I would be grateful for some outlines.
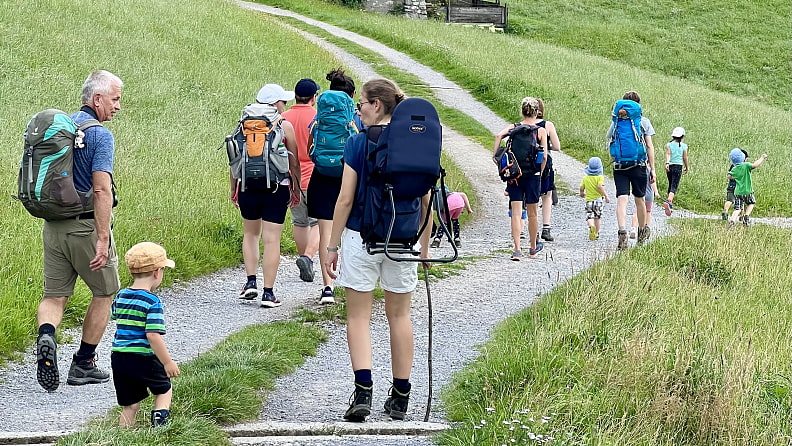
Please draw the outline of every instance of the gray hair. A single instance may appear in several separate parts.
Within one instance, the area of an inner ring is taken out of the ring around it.
[[[89,105],[95,93],[105,94],[109,93],[113,85],[114,84],[118,84],[119,88],[123,88],[123,82],[119,77],[105,70],[98,70],[91,73],[85,81],[83,85],[81,98],[82,104]]]

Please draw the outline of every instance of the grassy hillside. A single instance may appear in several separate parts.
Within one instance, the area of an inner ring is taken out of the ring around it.
[[[411,20],[401,17],[379,15],[332,6],[315,0],[262,0],[366,35],[407,53],[459,83],[506,120],[519,120],[519,102],[523,96],[538,96],[545,100],[548,118],[556,124],[564,151],[583,161],[594,155],[607,157],[604,135],[610,122],[612,105],[627,89],[641,92],[645,115],[651,119],[658,134],[654,139],[658,159],[663,160],[663,149],[673,128],[681,125],[687,129],[686,142],[690,145],[691,174],[684,177],[675,205],[700,212],[718,213],[723,203],[729,150],[736,146],[747,149],[754,159],[763,152],[770,155],[769,161],[754,173],[758,201],[756,215],[791,215],[789,192],[792,188],[792,179],[788,173],[792,168],[792,117],[787,110],[740,96],[720,92],[682,78],[662,74],[572,49],[540,43],[517,36],[496,34],[474,28],[448,25],[439,22]],[[725,65],[719,75],[729,81],[731,72]],[[659,184],[661,192],[666,186],[665,175],[660,172]],[[786,78],[774,78],[778,85],[786,85]]]
[[[725,0],[694,1],[650,0],[635,0],[628,2],[594,0],[572,3],[565,0],[551,0],[539,2],[524,0],[507,1],[509,9],[509,30],[527,39],[579,50],[651,71],[681,78],[718,90],[789,110],[792,106],[792,84],[790,80],[790,58],[792,47],[792,3],[784,0],[756,0],[744,2]],[[676,97],[681,104],[687,104],[687,98]]]
[[[481,348],[481,356],[461,373],[443,395],[450,420],[460,422],[440,440],[441,445],[456,445],[544,444],[563,445],[677,446],[788,445],[792,434],[792,354],[788,340],[792,322],[788,296],[792,283],[792,268],[788,260],[792,244],[791,231],[764,226],[728,230],[716,221],[677,220],[678,233],[620,255],[585,271],[541,298],[539,302],[497,326],[491,340]]]
[[[227,159],[224,151],[215,150],[235,124],[242,106],[251,101],[262,84],[274,81],[290,88],[301,77],[321,78],[340,62],[265,16],[247,11],[223,1],[188,1],[54,0],[36,2],[36,15],[28,2],[9,2],[0,11],[0,143],[0,162],[5,173],[0,180],[6,199],[0,208],[3,224],[0,249],[8,257],[0,267],[0,304],[1,358],[23,349],[35,327],[35,308],[42,292],[41,222],[29,216],[21,205],[8,199],[15,190],[24,127],[31,114],[49,106],[71,111],[78,109],[81,84],[90,71],[103,67],[119,75],[125,82],[122,111],[106,126],[114,132],[117,144],[115,173],[120,199],[113,228],[120,256],[133,244],[146,239],[164,244],[178,266],[165,280],[189,278],[241,262],[241,218],[228,199]],[[83,314],[88,292],[81,286],[67,314],[67,323],[75,323]],[[127,272],[122,267],[122,283],[129,283]],[[92,11],[89,21],[85,11]]]

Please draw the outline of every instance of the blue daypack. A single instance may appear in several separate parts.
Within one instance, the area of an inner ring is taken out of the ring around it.
[[[420,98],[407,98],[397,105],[387,126],[372,126],[365,130],[368,142],[366,157],[366,175],[361,236],[369,253],[383,252],[392,260],[419,261],[414,246],[431,218],[431,212],[427,212],[422,224],[421,219],[422,197],[431,192],[430,203],[434,200],[434,195],[439,193],[444,197],[439,201],[447,206],[444,181],[445,172],[440,165],[442,138],[442,129],[436,109],[430,102]],[[391,257],[391,252],[412,255],[409,257]],[[432,261],[452,261],[457,257],[455,248],[453,259],[432,259]],[[440,187],[435,186],[440,179]]]
[[[609,145],[609,150],[616,169],[631,167],[647,160],[647,156],[644,138],[640,126],[642,111],[640,106],[637,102],[630,100],[618,100],[615,105],[612,114],[612,127],[613,131]]]
[[[329,90],[320,94],[317,103],[317,111],[316,120],[311,129],[313,137],[313,145],[310,155],[316,169],[320,174],[333,177],[340,178],[343,172],[343,153],[347,138],[359,132],[354,123],[354,105],[350,96],[345,92],[333,90]]]

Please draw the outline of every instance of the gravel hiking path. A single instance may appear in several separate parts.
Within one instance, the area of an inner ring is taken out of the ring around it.
[[[463,228],[460,255],[468,264],[462,274],[431,283],[434,318],[433,377],[434,393],[431,423],[447,423],[439,404],[438,393],[458,371],[477,356],[476,347],[486,341],[492,328],[500,321],[532,304],[538,297],[585,268],[614,254],[616,231],[613,204],[607,205],[600,240],[591,243],[584,223],[582,198],[562,195],[553,212],[553,233],[557,241],[547,243],[537,259],[510,262],[511,245],[504,185],[495,174],[489,147],[484,148],[446,127],[443,147],[474,185],[480,202],[472,222]],[[178,362],[186,362],[211,348],[229,334],[249,325],[288,319],[298,306],[316,307],[321,284],[301,282],[293,257],[282,257],[275,289],[284,304],[277,309],[263,309],[235,297],[245,278],[242,267],[230,268],[158,291],[166,307],[168,348]],[[59,346],[61,386],[56,393],[44,392],[35,380],[35,355],[32,346],[20,362],[12,363],[0,373],[0,435],[24,436],[31,432],[50,432],[56,435],[80,429],[91,417],[100,416],[116,405],[112,384],[71,387],[64,383],[71,355],[78,347],[79,330],[69,330]],[[280,378],[265,403],[258,422],[337,427],[352,389],[352,376],[345,340],[345,326],[328,323],[329,341],[294,374]],[[392,65],[413,74],[432,87],[439,100],[480,120],[494,134],[508,124],[461,88],[433,70],[366,37],[283,10],[239,1],[240,6],[269,14],[293,17],[382,54]],[[428,393],[427,346],[427,300],[425,286],[420,282],[413,303],[416,352],[412,378],[413,390],[408,419],[422,421]],[[377,410],[385,400],[390,378],[388,334],[382,303],[375,305],[372,327],[375,391],[373,412],[369,424],[392,432],[400,423],[386,421],[386,416]],[[346,445],[359,444],[432,445],[426,436],[401,434],[388,437],[351,435],[328,437],[299,436],[234,439],[236,444]],[[330,51],[363,81],[378,76],[370,65],[311,33],[296,30],[312,42]],[[583,175],[583,164],[557,151],[553,155],[559,180],[575,191]],[[98,365],[109,369],[109,348],[115,328],[112,321],[99,347]],[[667,234],[666,218],[660,208],[655,207],[652,238]],[[262,424],[251,423],[232,427],[235,431],[254,430]],[[772,219],[769,223],[791,228],[790,219]],[[451,252],[446,244],[432,253],[437,256]],[[693,217],[693,213],[678,211],[674,216]],[[605,180],[610,195],[614,192],[612,181]],[[564,123],[557,123],[562,143]],[[420,431],[422,423],[412,423]]]

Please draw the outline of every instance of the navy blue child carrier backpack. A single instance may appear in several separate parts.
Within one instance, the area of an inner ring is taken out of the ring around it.
[[[376,126],[366,129],[368,142],[366,161],[365,201],[361,235],[369,253],[384,253],[393,261],[421,261],[414,246],[431,218],[431,212],[427,212],[422,224],[421,219],[422,197],[431,192],[431,199],[438,191],[443,192],[445,171],[441,168],[440,157],[442,142],[442,130],[437,112],[432,103],[420,98],[408,98],[399,103],[393,112],[390,124],[383,127]],[[456,259],[456,249],[453,258],[431,259],[427,261],[449,262]],[[403,257],[393,257],[391,253],[410,254]],[[447,197],[443,196],[442,203],[447,203]],[[440,179],[440,189],[435,185]]]
[[[641,107],[637,102],[630,100],[620,100],[615,103],[612,115],[612,135],[609,144],[609,151],[614,163],[614,169],[618,170],[632,167],[646,161],[647,156],[644,139],[640,125],[642,113]]]

